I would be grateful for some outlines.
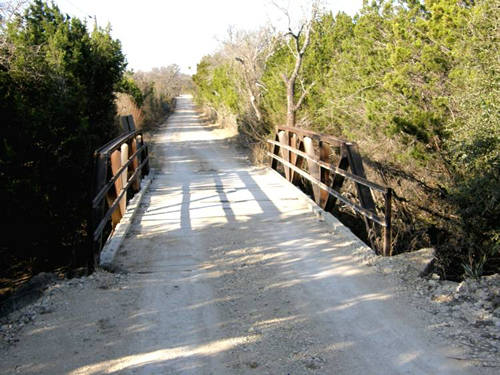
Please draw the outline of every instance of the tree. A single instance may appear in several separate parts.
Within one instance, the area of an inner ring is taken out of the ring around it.
[[[286,8],[281,7],[275,3],[285,15],[288,20],[288,32],[285,33],[286,44],[295,61],[291,72],[282,72],[281,76],[286,88],[287,110],[286,120],[287,126],[294,127],[296,122],[296,114],[309,91],[314,84],[314,81],[306,88],[303,80],[299,77],[304,55],[310,43],[310,36],[313,22],[317,15],[318,11],[318,3],[314,2],[312,6],[310,18],[302,23],[297,32],[292,30],[291,20],[289,12]],[[302,91],[301,95],[297,100],[295,96],[297,79],[299,79],[300,85]]]
[[[460,34],[455,40],[456,47],[452,50],[455,56],[456,64],[451,74],[450,85],[453,93],[449,105],[453,112],[446,127],[450,135],[445,143],[446,155],[453,172],[453,183],[449,188],[453,201],[457,204],[462,223],[462,230],[466,235],[465,245],[467,249],[465,264],[465,268],[470,276],[477,276],[484,272],[497,272],[500,264],[500,101],[498,93],[500,89],[500,62],[498,52],[500,44],[500,21],[498,15],[500,0],[484,0],[469,10]],[[449,37],[449,30],[445,35]]]
[[[180,67],[175,64],[164,67],[154,68],[150,71],[146,72],[138,71],[133,76],[135,81],[142,91],[144,100],[144,109],[148,118],[148,122],[152,122],[156,121],[170,111],[171,101],[181,93],[183,85],[182,81],[183,79],[180,73]]]
[[[62,14],[56,6],[37,0],[28,7],[23,15],[16,16],[2,31],[2,38],[14,49],[0,49],[0,108],[4,121],[0,141],[0,182],[5,234],[0,240],[0,253],[24,259],[37,259],[37,264],[52,263],[63,264],[72,260],[80,264],[85,263],[88,254],[85,248],[89,227],[88,220],[91,200],[92,160],[93,151],[114,137],[118,131],[114,124],[115,111],[114,91],[121,79],[126,65],[120,42],[111,38],[110,29],[95,28],[91,33],[84,22]]]
[[[233,60],[238,62],[240,67],[239,72],[242,78],[243,86],[243,91],[245,91],[251,107],[258,121],[262,121],[262,116],[260,108],[260,98],[265,87],[261,81],[261,78],[265,70],[267,61],[273,52],[276,39],[273,31],[270,27],[265,27],[253,32],[229,29],[228,35],[228,39],[223,42],[224,47],[222,51],[223,55],[227,56],[229,60]]]
[[[197,72],[193,77],[193,82],[197,85],[198,96],[200,104],[210,105],[211,109],[221,113],[226,111],[230,111],[235,114],[239,114],[241,109],[241,102],[237,82],[240,78],[235,68],[235,62],[226,58],[219,52],[212,56],[204,56],[197,67]]]

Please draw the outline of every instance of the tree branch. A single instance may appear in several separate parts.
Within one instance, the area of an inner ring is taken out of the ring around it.
[[[275,1],[273,0],[272,3],[272,4],[286,16],[288,21],[288,28],[290,31],[291,27],[291,18],[289,13],[287,9],[281,6]]]
[[[290,52],[293,56],[297,58],[299,56],[295,53],[297,52],[293,50],[290,44],[290,42],[287,42],[286,44]]]
[[[315,82],[312,82],[306,90],[303,90],[303,92],[297,103],[295,104],[294,109],[296,111],[299,109],[302,104],[302,103],[307,95],[311,89],[315,84]]]
[[[306,27],[306,31],[304,44],[303,45],[299,52],[301,56],[303,56],[310,42],[310,37],[312,26],[312,21],[313,20],[309,21]]]

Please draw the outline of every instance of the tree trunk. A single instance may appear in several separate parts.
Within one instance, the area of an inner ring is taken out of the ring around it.
[[[295,127],[296,117],[296,112],[294,100],[295,84],[295,80],[290,79],[287,84],[287,126],[290,127]]]
[[[301,28],[297,34],[294,34],[291,30],[287,34],[293,38],[295,51],[292,50],[292,54],[295,58],[295,66],[289,77],[284,73],[282,73],[282,77],[285,83],[287,91],[287,126],[291,127],[295,127],[296,119],[296,112],[300,107],[308,91],[304,87],[302,83],[303,92],[296,104],[295,99],[295,84],[299,74],[305,52],[310,42],[310,36],[312,24],[316,10],[313,5],[313,13],[310,20],[307,24],[303,24]],[[300,46],[302,32],[304,31],[305,26],[305,33],[303,45]]]
[[[260,111],[256,102],[255,96],[254,96],[252,91],[250,90],[248,90],[250,99],[250,102],[257,118],[259,122],[262,118]]]

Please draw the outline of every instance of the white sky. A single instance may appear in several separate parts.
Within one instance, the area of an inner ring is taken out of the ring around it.
[[[108,22],[111,24],[113,37],[120,40],[128,62],[128,68],[137,71],[177,63],[185,74],[195,74],[196,65],[204,55],[214,52],[230,26],[240,29],[255,29],[269,21],[284,31],[285,27],[283,16],[269,0],[99,0],[55,0],[61,11],[70,15],[88,19],[91,26],[95,15],[99,26],[106,26]],[[327,8],[336,12],[341,10],[353,16],[361,7],[363,0],[324,0]],[[279,4],[289,5],[292,10],[304,1],[281,0]],[[291,17],[300,15],[300,10],[291,11]]]

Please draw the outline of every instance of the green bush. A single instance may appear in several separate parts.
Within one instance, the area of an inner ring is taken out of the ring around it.
[[[456,57],[458,63],[453,75],[454,96],[451,100],[455,109],[455,120],[449,123],[450,138],[447,142],[448,157],[453,169],[453,184],[450,188],[451,197],[456,203],[461,218],[462,230],[465,234],[465,244],[468,250],[465,264],[472,274],[482,271],[491,272],[497,271],[500,264],[500,99],[498,93],[500,89],[500,63],[498,50],[500,45],[500,22],[498,16],[499,0],[481,1],[472,9],[467,25],[457,44]]]
[[[0,105],[3,123],[0,135],[0,196],[3,213],[2,234],[0,244],[1,258],[36,259],[37,264],[64,264],[69,260],[86,262],[88,254],[85,241],[88,235],[92,180],[92,159],[93,151],[116,135],[114,97],[115,86],[121,81],[125,66],[125,60],[119,41],[112,39],[109,29],[95,28],[91,33],[84,22],[62,14],[56,6],[35,0],[25,13],[10,24],[1,36],[4,47],[0,52],[2,56],[0,70]]]
[[[232,66],[231,62],[225,62],[221,63],[208,57],[204,57],[197,66],[197,72],[193,77],[193,81],[197,87],[197,98],[198,104],[204,103],[209,105],[217,111],[223,108],[227,109],[235,113],[239,113],[240,109],[239,104],[242,98],[238,95],[237,82],[238,78],[235,71]]]
[[[134,99],[135,104],[139,107],[143,105],[145,98],[144,94],[138,86],[136,82],[133,77],[133,73],[127,73],[122,79],[118,88],[117,86],[117,91],[128,94]]]

